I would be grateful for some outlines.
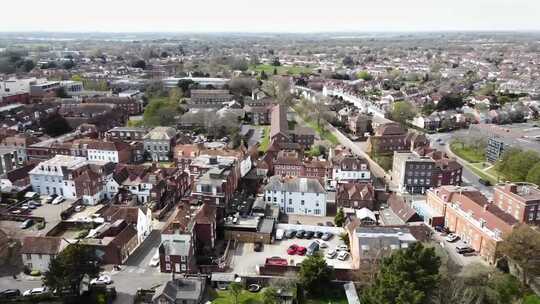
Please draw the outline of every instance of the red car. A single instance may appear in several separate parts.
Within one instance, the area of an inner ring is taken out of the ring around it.
[[[294,255],[296,254],[301,255],[305,255],[306,251],[307,251],[305,247],[299,246],[295,244],[293,244],[287,249],[287,253],[290,255]]]

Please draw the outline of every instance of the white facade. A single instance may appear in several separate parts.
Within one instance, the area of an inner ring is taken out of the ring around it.
[[[265,195],[266,201],[279,206],[281,211],[287,214],[313,215],[316,216],[326,216],[327,193],[316,179],[300,178],[283,181],[285,182],[275,181],[280,177],[273,177],[274,181],[271,180],[265,189]]]
[[[48,270],[49,264],[53,256],[54,255],[44,254],[22,254],[22,258],[23,264],[31,270],[38,270],[43,273],[44,272]]]
[[[334,167],[333,170],[333,175],[332,175],[335,182],[335,183],[339,183],[340,181],[363,180],[369,180],[371,179],[371,175],[367,165],[365,164],[361,164],[359,168],[356,170],[342,170],[338,167]]]
[[[146,209],[146,214],[143,212],[141,208],[139,208],[138,215],[137,226],[136,231],[137,229],[137,236],[138,242],[139,244],[143,242],[145,238],[149,235],[152,230],[152,213],[150,209]]]
[[[68,168],[76,168],[87,164],[86,158],[80,157],[64,156],[60,155],[39,164],[29,172],[30,182],[34,191],[42,195],[50,195],[54,194],[61,195],[68,199],[76,199],[75,185],[68,172],[63,172],[69,170]]]
[[[87,149],[87,159],[93,161],[106,161],[108,162],[119,163],[119,158],[118,151],[108,150],[91,149]]]

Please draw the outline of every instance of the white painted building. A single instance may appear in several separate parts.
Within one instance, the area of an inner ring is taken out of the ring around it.
[[[38,270],[43,273],[48,270],[49,264],[52,258],[59,254],[68,244],[63,238],[38,236],[39,237],[29,236],[23,239],[21,250],[22,264],[30,270]]]
[[[336,184],[341,182],[360,181],[366,181],[366,182],[371,180],[371,174],[367,160],[356,156],[346,156],[341,158],[332,160],[333,166],[333,170],[332,174],[333,180],[332,184],[336,187]]]
[[[265,188],[265,197],[266,201],[279,206],[281,211],[287,214],[298,214],[305,215],[326,216],[327,193],[317,178],[282,178],[279,176],[272,176]]]

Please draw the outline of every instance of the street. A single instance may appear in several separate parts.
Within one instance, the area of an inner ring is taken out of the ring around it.
[[[451,157],[455,157],[457,161],[461,164],[463,168],[462,173],[462,180],[468,185],[472,186],[476,188],[490,199],[493,195],[493,189],[484,185],[479,182],[479,177],[468,168],[463,161],[454,155],[450,150],[450,144],[453,138],[457,138],[461,136],[466,136],[467,130],[460,129],[452,132],[443,133],[427,134],[427,136],[431,143],[431,147],[437,150],[444,152]]]

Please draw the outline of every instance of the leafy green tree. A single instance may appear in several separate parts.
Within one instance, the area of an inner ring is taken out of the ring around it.
[[[405,124],[408,120],[410,120],[414,118],[416,114],[416,110],[414,106],[410,102],[404,101],[397,101],[399,102],[394,102],[392,107],[391,116],[392,120]]]
[[[388,257],[382,259],[380,269],[376,279],[372,286],[371,286],[364,291],[361,302],[367,304],[417,304],[428,303],[430,293],[438,284],[440,279],[439,274],[439,268],[441,264],[440,258],[436,254],[434,248],[429,248],[425,247],[420,243],[415,243],[407,248],[395,251]]]
[[[79,294],[80,284],[86,274],[90,277],[96,277],[99,273],[100,269],[98,261],[92,251],[87,247],[77,244],[71,244],[62,251],[61,253],[51,260],[48,270],[45,273],[43,279],[44,284],[50,289],[59,291],[68,290],[75,294]]]
[[[425,115],[431,115],[435,110],[435,104],[431,102],[428,102],[424,104],[422,108],[422,114]]]
[[[343,209],[344,208],[339,208],[335,216],[334,221],[335,225],[339,227],[343,227],[343,226],[345,222],[345,215]]]
[[[133,61],[131,64],[132,67],[135,68],[146,69],[146,63],[143,59],[140,59]]]
[[[529,226],[524,223],[516,228],[508,235],[504,239],[500,247],[500,252],[519,265],[521,269],[521,282],[525,285],[529,276],[540,275],[540,260],[537,255],[540,251],[540,234]]]
[[[269,287],[265,288],[262,294],[262,296],[263,304],[273,304],[278,303],[279,297],[276,289],[272,287]]]
[[[498,162],[497,167],[507,180],[516,182],[521,181],[527,181],[528,173],[532,167],[540,161],[540,155],[533,151],[522,151],[518,149],[510,149],[504,153],[500,161]]]
[[[237,304],[238,304],[238,298],[242,291],[242,287],[240,283],[236,282],[233,282],[228,285],[229,294],[230,293],[234,299],[234,303]]]
[[[533,166],[532,167],[528,172],[526,180],[528,182],[533,183],[540,186],[540,161]]]
[[[373,76],[367,71],[360,71],[362,72],[358,72],[357,75],[356,75],[358,79],[361,79],[367,81],[373,80]]]
[[[315,254],[305,259],[300,265],[299,278],[300,283],[303,287],[309,293],[313,295],[318,295],[323,294],[325,290],[325,285],[326,287],[334,277],[333,269],[328,266],[324,257],[318,254]]]
[[[441,100],[437,103],[437,107],[436,105],[437,110],[450,110],[458,108],[463,106],[464,104],[463,98],[464,97],[459,94],[455,94],[451,93],[453,94],[447,94],[442,96]]]

